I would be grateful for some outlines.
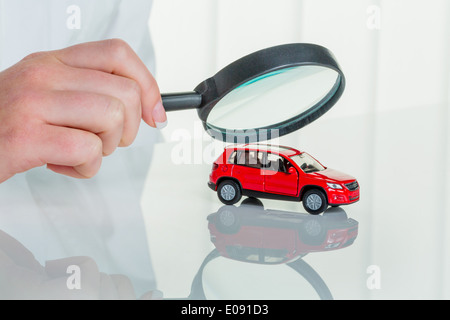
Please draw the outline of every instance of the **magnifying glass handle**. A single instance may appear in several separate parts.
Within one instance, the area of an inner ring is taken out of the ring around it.
[[[181,110],[194,109],[200,107],[202,100],[202,96],[198,92],[192,91],[193,92],[170,93],[161,95],[163,105],[166,111],[176,111]]]

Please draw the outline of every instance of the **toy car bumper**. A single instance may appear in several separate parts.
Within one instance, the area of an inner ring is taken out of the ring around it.
[[[216,191],[216,184],[211,182],[208,182],[208,186],[211,190]]]
[[[354,191],[338,190],[337,190],[332,189],[328,190],[328,201],[330,205],[341,205],[350,204],[359,201],[360,197],[360,194],[359,189]]]

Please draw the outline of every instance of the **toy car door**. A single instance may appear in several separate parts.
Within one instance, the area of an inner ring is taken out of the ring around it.
[[[254,150],[240,150],[237,154],[235,164],[233,170],[233,176],[239,180],[243,189],[258,191],[263,191],[264,179],[263,175],[261,174],[262,164],[261,160],[262,156],[261,152]]]
[[[282,195],[296,196],[298,191],[298,172],[292,164],[282,156],[268,152],[263,156],[264,170],[264,191],[269,193],[284,194]],[[290,169],[293,168],[294,170]]]

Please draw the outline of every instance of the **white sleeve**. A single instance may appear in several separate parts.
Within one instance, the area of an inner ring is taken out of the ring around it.
[[[102,272],[125,275],[130,278],[136,290],[141,293],[154,287],[155,283],[146,236],[146,231],[140,205],[142,191],[153,152],[153,146],[159,136],[158,130],[142,125],[138,136],[132,148],[121,149],[103,160],[103,165],[97,176],[89,180],[78,180],[54,174],[42,167],[17,175],[0,184],[0,229],[11,235],[31,251],[42,264],[47,260],[80,255],[89,256],[95,260]],[[148,27],[148,21],[152,0],[0,0],[0,69],[7,68],[33,52],[57,49],[83,42],[117,37],[127,41],[152,71],[154,57]],[[71,5],[79,9],[79,29],[67,27],[68,20],[74,12],[68,9]]]
[[[128,42],[153,73],[154,57],[148,26],[148,21],[152,4],[152,0],[73,0],[69,1],[63,0],[18,0],[14,1],[6,0],[0,0],[0,68],[4,69],[14,64],[30,53],[41,51],[57,49],[83,42],[100,40],[110,38],[120,38]]]

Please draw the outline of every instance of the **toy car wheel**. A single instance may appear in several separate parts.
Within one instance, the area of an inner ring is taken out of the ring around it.
[[[235,181],[231,180],[228,180],[221,182],[217,190],[218,197],[221,202],[227,205],[231,205],[236,203],[241,199],[242,195],[240,188],[240,187]]]
[[[236,211],[236,207],[232,206],[224,206],[219,209],[217,218],[215,222],[215,225],[218,231],[224,234],[233,234],[237,233],[240,229],[240,219],[238,214]]]
[[[326,228],[322,225],[320,217],[312,217],[302,224],[301,228],[299,231],[299,235],[302,242],[309,245],[319,245],[324,242],[326,238],[327,232]]]
[[[325,211],[328,206],[327,199],[325,195],[321,190],[317,189],[313,189],[306,191],[302,199],[303,205],[306,211],[311,214],[316,215],[321,213]]]
[[[340,207],[330,207],[332,208],[328,208],[323,214],[323,218],[324,217],[326,221],[331,221],[329,222],[334,223],[337,221],[344,221],[348,220],[348,218],[347,214],[344,209],[343,209]]]
[[[253,197],[249,197],[249,198],[244,199],[241,204],[242,207],[242,205],[247,206],[252,206],[262,208],[264,208],[264,206],[261,200]]]

